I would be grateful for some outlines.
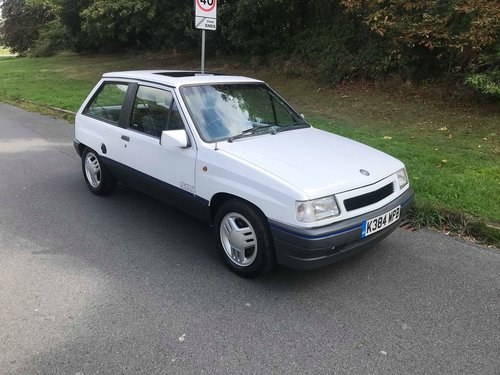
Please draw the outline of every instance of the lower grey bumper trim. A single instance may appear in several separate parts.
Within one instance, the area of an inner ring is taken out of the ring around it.
[[[319,228],[297,228],[270,221],[271,230],[274,238],[277,263],[293,268],[302,269],[311,269],[332,263],[374,246],[378,242],[382,240],[395,230],[414,202],[414,193],[412,189],[408,189],[405,193],[387,205],[379,209],[363,215]],[[382,214],[398,206],[401,205],[401,215],[399,220],[388,227],[367,237],[361,238],[363,221]]]

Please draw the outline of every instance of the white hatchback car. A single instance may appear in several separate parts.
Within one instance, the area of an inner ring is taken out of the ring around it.
[[[293,268],[308,269],[326,265],[374,245],[392,232],[413,203],[414,197],[403,163],[387,154],[343,137],[313,128],[273,90],[262,81],[238,76],[212,75],[183,71],[130,71],[104,74],[76,115],[74,147],[81,157],[83,174],[88,188],[95,194],[104,195],[112,192],[118,180],[195,216],[213,226],[217,246],[226,264],[235,272],[247,278],[271,269],[277,263]]]

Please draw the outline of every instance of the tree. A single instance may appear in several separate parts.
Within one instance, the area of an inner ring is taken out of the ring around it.
[[[291,24],[293,9],[293,2],[280,0],[240,0],[234,1],[230,1],[220,2],[218,10],[220,19],[219,23],[226,45],[226,49],[235,49],[248,55],[253,54],[264,55],[277,50],[282,50],[287,46],[283,42],[287,36],[291,36]]]
[[[3,28],[3,24],[4,22],[3,17],[2,19],[0,15],[0,46],[4,46],[5,44],[2,30]]]
[[[92,0],[54,0],[55,5],[57,6],[56,11],[57,16],[59,19],[61,24],[66,28],[68,36],[72,41],[75,49],[80,50],[85,48],[87,44],[85,36],[82,32],[82,13],[92,2]]]
[[[434,69],[441,73],[444,69],[457,72],[469,69],[478,62],[480,55],[492,48],[499,36],[500,4],[498,0],[428,0],[415,1],[403,0],[341,0],[347,11],[361,18],[370,29],[390,44],[391,48],[387,51],[389,59],[393,65],[408,69],[428,70],[427,74]]]
[[[5,0],[2,5],[1,9],[4,20],[1,26],[0,32],[3,36],[3,43],[14,53],[25,54],[35,43],[39,35],[40,30],[43,25],[50,21],[55,17],[52,9],[48,2],[40,1],[18,0]]]
[[[92,43],[94,48],[104,47],[127,48],[147,47],[159,48],[168,47],[168,41],[175,42],[174,48],[190,40],[190,36],[186,29],[193,24],[192,14],[193,10],[193,3],[189,0],[180,0],[167,2],[160,0],[94,0],[81,14],[83,22],[82,29],[89,43]]]

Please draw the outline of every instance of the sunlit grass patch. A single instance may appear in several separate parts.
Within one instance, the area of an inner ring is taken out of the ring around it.
[[[5,57],[12,56],[9,50],[6,48],[2,46],[0,46],[0,57]]]

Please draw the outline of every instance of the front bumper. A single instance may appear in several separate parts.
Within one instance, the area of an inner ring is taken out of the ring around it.
[[[285,225],[270,220],[271,231],[273,235],[277,262],[287,267],[299,269],[311,269],[330,264],[360,252],[369,248],[385,238],[397,228],[402,219],[414,203],[414,191],[410,188],[393,201],[381,208],[363,215],[326,226],[317,228],[299,228]],[[401,212],[400,219],[384,229],[364,238],[361,237],[363,221],[383,214],[398,206],[401,205]]]

